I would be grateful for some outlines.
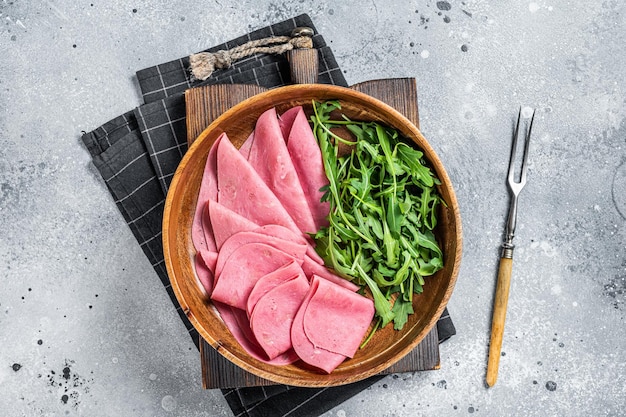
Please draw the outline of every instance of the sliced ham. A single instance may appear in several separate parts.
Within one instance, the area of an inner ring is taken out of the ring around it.
[[[302,269],[310,281],[314,275],[318,276],[348,289],[351,291],[356,292],[360,287],[349,281],[334,274],[329,270],[325,266],[321,265],[314,260],[310,258],[307,253],[303,261]]]
[[[293,349],[288,350],[272,358],[267,357],[267,356],[255,337],[252,327],[246,312],[236,308],[230,308],[237,321],[238,326],[242,329],[245,336],[250,342],[258,347],[259,360],[273,364],[285,364],[294,362],[298,359]]]
[[[279,115],[279,125],[285,141],[287,141],[292,127],[295,119],[297,115],[302,108],[301,106],[297,106],[289,109],[283,113]]]
[[[322,227],[328,225],[327,215],[328,217],[330,207],[328,202],[320,202],[323,192],[319,190],[324,186],[328,185],[328,180],[325,173],[321,151],[310,126],[302,107],[296,108],[289,110],[296,112],[287,140],[287,146],[288,152],[292,160],[307,202],[313,217],[316,231]]]
[[[214,273],[215,271],[218,257],[218,253],[217,252],[207,251],[203,251],[203,250],[199,252],[199,253],[203,261],[208,268]]]
[[[307,337],[315,347],[323,349],[349,357],[353,357],[357,350],[372,321],[375,311],[374,304],[372,300],[329,281],[314,276],[313,281],[318,283],[316,289],[308,302],[303,319],[304,331]]]
[[[293,363],[299,359],[294,350],[290,350],[278,356],[271,360],[267,358],[265,353],[256,340],[250,326],[246,313],[243,311],[219,302],[213,302],[224,323],[233,336],[242,347],[254,358],[263,362],[275,365],[285,365]]]
[[[308,291],[309,285],[307,280],[302,273],[295,277],[271,289],[260,298],[254,307],[250,319],[250,326],[257,341],[271,360],[292,348],[291,335],[291,328],[293,320],[304,298]]]
[[[306,255],[307,257],[320,265],[324,265],[324,262],[322,258],[316,251],[312,244],[309,244],[307,250]]]
[[[216,301],[222,302],[245,311],[248,297],[257,281],[263,276],[294,260],[294,257],[266,244],[260,243],[249,243],[238,247],[230,256],[228,261],[217,275],[211,298]]]
[[[222,134],[222,139],[217,148],[217,165],[218,195],[217,200],[220,204],[259,225],[274,224],[280,224],[297,232],[301,231],[276,196],[265,183],[248,162],[237,150],[226,136]],[[258,141],[256,135],[253,144]]]
[[[207,157],[201,182],[192,225],[192,240],[196,250],[208,250],[215,251],[216,247],[210,230],[205,232],[203,225],[203,218],[206,201],[210,199],[217,200],[218,196],[217,156],[217,150],[219,145],[225,134],[222,134],[215,142],[211,148]]]
[[[373,302],[355,292],[358,286],[334,274],[323,265],[323,260],[314,250],[313,241],[308,235],[327,225],[328,203],[319,203],[323,194],[319,189],[329,183],[324,172],[321,154],[302,107],[295,107],[277,117],[275,109],[267,110],[258,120],[255,129],[238,151],[224,133],[217,139],[207,157],[192,226],[192,240],[196,249],[195,268],[199,286],[212,301],[233,336],[252,357],[269,364],[286,365],[299,359],[329,374],[347,358],[353,356],[370,325],[374,312]]]
[[[256,233],[259,233],[271,236],[288,241],[304,245],[308,243],[306,239],[303,234],[299,233],[295,233],[294,231],[283,226],[274,224],[275,225],[266,225],[259,227],[254,228],[252,231]]]
[[[212,224],[209,217],[208,208],[208,203],[212,200],[207,200],[207,201],[204,207],[204,211],[201,220],[202,224],[202,228],[206,244],[206,248],[200,248],[199,250],[215,251],[218,249],[215,236],[213,230]]]
[[[239,149],[239,151],[246,160],[249,158],[250,151],[252,144],[254,140],[254,130],[244,142]]]
[[[254,140],[251,147],[248,160],[260,177],[273,192],[293,219],[300,230],[304,233],[315,233],[317,229],[294,165],[280,128],[275,107],[264,112],[258,119],[255,127]]]
[[[200,252],[197,252],[195,256],[195,266],[196,276],[199,282],[200,286],[204,291],[207,297],[210,297],[213,287],[214,282],[214,278],[212,270],[208,267]]]
[[[310,301],[319,286],[320,279],[314,279],[311,283],[309,290],[302,303],[293,321],[291,331],[291,338],[293,349],[300,359],[306,363],[322,370],[329,374],[346,359],[346,356],[317,347],[310,341],[305,332],[304,325],[304,317]]]
[[[257,281],[248,298],[246,309],[248,316],[250,316],[257,302],[268,292],[277,286],[286,282],[297,278],[300,276],[306,278],[300,266],[296,261],[293,261],[288,264],[262,277]]]
[[[292,258],[297,260],[300,265],[303,261],[305,254],[307,248],[305,244],[299,243],[278,238],[274,236],[255,232],[240,232],[233,235],[224,242],[219,253],[215,270],[215,275],[218,281],[221,277],[222,271],[227,262],[231,261],[230,259],[233,253],[238,250],[241,246],[253,243],[261,243],[276,249],[288,255]]]
[[[309,239],[305,238],[303,234],[297,234],[292,231],[291,230],[279,225],[267,225],[254,230],[256,232],[267,234],[283,239],[301,243],[308,245],[306,252],[307,256],[319,263],[320,265],[324,264],[323,260],[320,255],[316,252],[314,247]]]
[[[207,217],[212,225],[213,233],[217,249],[220,250],[225,241],[233,235],[239,232],[248,231],[256,229],[260,226],[215,201],[207,202],[208,213]]]

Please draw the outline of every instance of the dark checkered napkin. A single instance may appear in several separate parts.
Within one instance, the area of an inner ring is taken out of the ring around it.
[[[228,69],[217,71],[203,83],[192,79],[187,69],[188,57],[136,72],[145,104],[110,121],[81,138],[92,156],[94,164],[101,174],[117,206],[145,254],[156,271],[194,342],[198,346],[198,334],[181,310],[170,285],[164,262],[161,238],[161,227],[165,196],[174,173],[187,148],[186,135],[184,89],[205,84],[228,83],[255,84],[270,88],[281,86],[289,82],[289,67],[284,55],[257,55],[235,63]],[[377,381],[382,377],[374,377],[354,384],[331,388],[317,389],[294,388],[282,385],[231,389],[222,391],[236,416],[291,416],[296,417],[317,416],[329,410]],[[314,27],[308,16],[302,15],[250,33],[207,50],[211,52],[240,45],[250,40],[275,35],[289,35],[294,28],[302,26]],[[330,49],[326,45],[321,35],[316,34],[313,39],[320,56],[319,82],[346,86],[346,82]],[[439,336],[443,341],[456,332],[446,311],[438,323]]]
[[[383,376],[374,376],[346,386],[321,388],[295,388],[282,385],[266,387],[255,387],[251,388],[222,390],[224,396],[236,417],[265,417],[269,416],[290,417],[316,417],[326,412],[364,390],[383,378]]]
[[[132,112],[127,112],[104,124],[91,132],[87,133],[83,136],[83,141],[92,156],[98,155],[104,152],[127,134],[137,129],[137,122]]]
[[[156,176],[159,182],[163,195],[167,194],[169,185],[177,167],[187,149],[185,106],[184,98],[182,94],[177,95],[140,106],[133,111],[150,159],[154,167]]]
[[[120,212],[124,218],[141,248],[155,270],[194,342],[198,345],[198,334],[182,311],[171,287],[164,262],[161,234],[161,227],[165,196],[146,148],[146,143],[139,130],[135,114],[131,111],[119,116],[93,131],[83,135],[82,140],[91,154],[93,163],[100,173]]]

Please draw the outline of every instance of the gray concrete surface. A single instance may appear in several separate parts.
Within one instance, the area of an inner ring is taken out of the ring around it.
[[[509,415],[536,416],[617,416],[626,413],[625,302],[626,280],[626,21],[626,8],[622,1],[412,1],[211,0],[207,1],[89,0],[0,1],[0,416],[227,416],[231,413],[218,391],[201,390],[198,356],[149,263],[135,242],[79,140],[79,135],[140,104],[134,72],[202,49],[306,11],[332,47],[350,83],[386,77],[416,77],[418,81],[422,129],[443,160],[456,187],[463,217],[465,245],[462,270],[449,307],[459,334],[441,346],[441,370],[391,376],[327,413],[326,416]],[[504,179],[514,118],[519,107],[537,109],[527,188],[522,192],[513,277],[499,381],[493,389],[484,387],[491,304],[507,200]]]

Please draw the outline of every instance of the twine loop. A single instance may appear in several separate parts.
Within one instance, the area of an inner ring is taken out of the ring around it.
[[[309,49],[313,47],[312,36],[314,31],[309,28],[295,28],[291,36],[273,36],[248,42],[244,44],[228,50],[219,50],[213,53],[207,52],[202,52],[190,55],[189,59],[190,63],[190,70],[193,78],[199,80],[205,80],[217,69],[225,69],[230,67],[232,63],[238,60],[258,53],[273,54],[281,54],[287,51],[295,49]]]

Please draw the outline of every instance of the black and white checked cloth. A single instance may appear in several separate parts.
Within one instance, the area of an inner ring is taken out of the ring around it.
[[[230,68],[216,71],[211,77],[202,82],[192,79],[188,69],[189,61],[187,57],[138,71],[136,75],[145,104],[110,121],[98,128],[83,135],[82,139],[124,219],[155,270],[194,342],[198,347],[200,337],[180,308],[170,285],[164,262],[161,238],[163,208],[169,184],[179,163],[187,149],[184,92],[188,88],[208,84],[226,83],[255,84],[269,88],[285,85],[289,82],[289,68],[285,57],[274,55],[255,55],[234,63]],[[235,415],[251,417],[274,416],[312,417],[320,415],[366,388],[382,377],[376,376],[357,383],[339,387],[318,389],[296,388],[282,385],[228,389],[222,391]],[[289,35],[295,27],[307,26],[315,29],[308,15],[302,15],[255,31],[205,51],[211,52],[232,48],[250,41],[270,36]],[[320,62],[319,82],[347,86],[346,81],[330,49],[319,34],[313,36],[314,47],[319,50]],[[455,334],[455,329],[446,310],[438,323],[440,342]]]

